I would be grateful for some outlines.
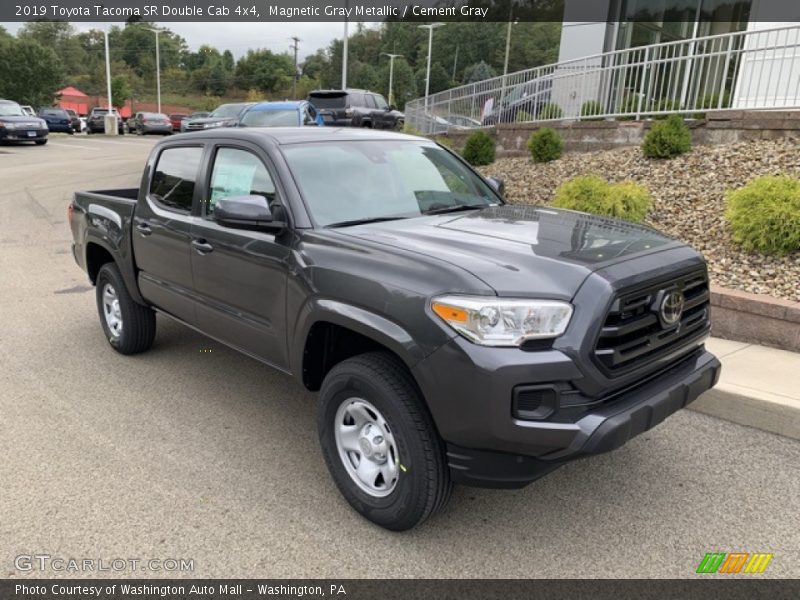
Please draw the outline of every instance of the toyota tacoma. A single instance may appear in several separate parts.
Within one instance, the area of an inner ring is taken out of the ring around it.
[[[100,324],[111,347],[124,355],[147,351],[155,341],[157,313],[178,321],[297,379],[307,389],[319,392],[317,426],[324,459],[336,485],[355,510],[382,527],[400,531],[419,524],[446,503],[453,484],[512,488],[524,486],[569,461],[615,449],[684,407],[717,382],[721,365],[703,346],[709,332],[709,283],[705,261],[695,250],[648,227],[571,211],[505,203],[500,180],[483,178],[453,152],[426,139],[391,132],[332,128],[225,129],[174,136],[155,145],[138,188],[76,193],[68,211],[75,259],[95,286]]]

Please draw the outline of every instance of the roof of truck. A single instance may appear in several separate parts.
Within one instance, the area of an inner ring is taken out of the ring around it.
[[[256,142],[266,139],[278,145],[285,145],[314,142],[371,141],[381,140],[412,141],[430,141],[426,138],[418,137],[387,130],[377,130],[365,128],[323,127],[276,127],[274,128],[227,128],[182,134],[179,136],[186,139],[193,138],[224,138],[248,140]]]

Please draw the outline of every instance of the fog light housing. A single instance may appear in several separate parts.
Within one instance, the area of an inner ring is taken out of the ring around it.
[[[547,418],[554,413],[558,405],[558,392],[554,387],[550,386],[523,385],[514,387],[512,394],[512,416],[517,419],[524,420],[542,420]]]

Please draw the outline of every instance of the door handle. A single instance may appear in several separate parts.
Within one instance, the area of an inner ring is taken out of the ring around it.
[[[209,253],[213,251],[213,246],[203,239],[196,239],[191,242],[191,244],[199,254],[203,255]]]
[[[151,234],[152,230],[150,226],[147,222],[141,222],[136,225],[137,230],[142,236],[147,236]]]

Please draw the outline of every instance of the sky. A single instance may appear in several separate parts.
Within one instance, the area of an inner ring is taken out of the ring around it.
[[[290,36],[300,37],[299,52],[300,60],[319,49],[327,46],[334,38],[342,38],[344,24],[333,22],[301,22],[287,23],[269,22],[257,23],[159,22],[158,25],[168,28],[185,39],[190,49],[195,50],[205,43],[222,50],[229,49],[237,59],[251,48],[266,48],[276,52],[290,51]],[[79,31],[106,27],[105,23],[76,22],[72,25]],[[4,27],[11,33],[15,33],[24,23],[0,23]],[[355,29],[355,23],[349,25],[351,34]],[[373,22],[365,26],[376,26]]]

